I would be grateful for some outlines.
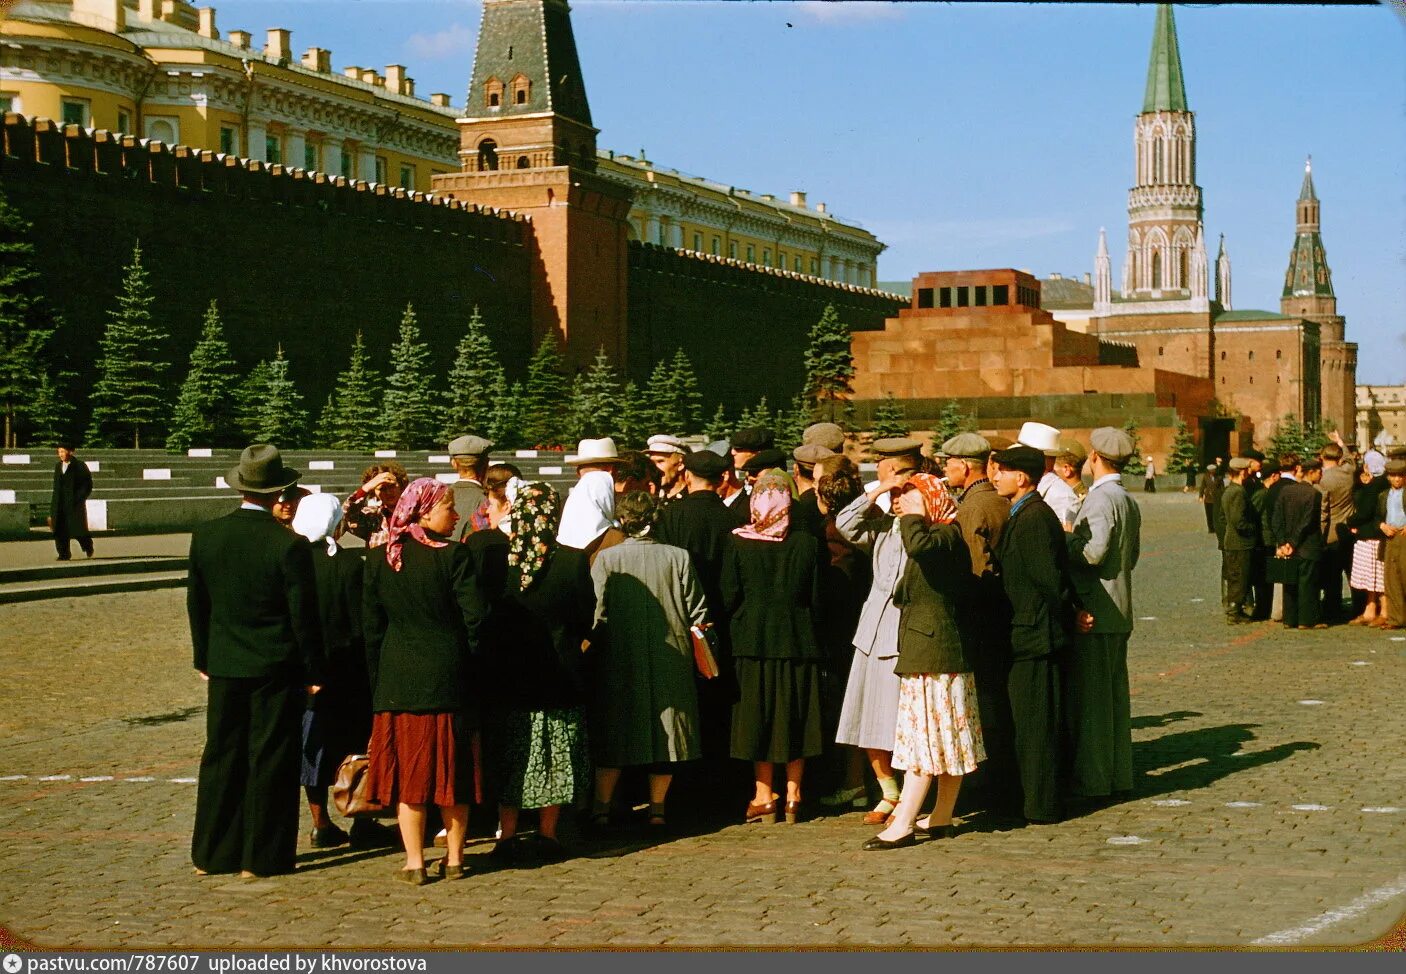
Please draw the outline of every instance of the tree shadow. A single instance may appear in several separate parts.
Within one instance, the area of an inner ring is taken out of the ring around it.
[[[1131,729],[1139,729],[1158,728],[1179,721],[1202,716],[1201,712],[1187,711],[1173,711],[1165,714],[1136,716],[1131,719]]]

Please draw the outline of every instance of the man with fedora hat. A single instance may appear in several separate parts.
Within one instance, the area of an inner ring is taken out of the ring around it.
[[[300,805],[300,725],[307,695],[320,689],[323,648],[310,547],[276,522],[271,511],[281,492],[298,481],[300,473],[285,466],[276,447],[260,443],[246,448],[225,481],[244,498],[237,511],[194,528],[189,555],[187,605],[194,649],[194,667],[208,684],[207,735],[198,780],[192,859],[199,874],[241,872],[247,877],[287,873],[294,868]]]
[[[489,464],[489,453],[493,445],[490,441],[477,435],[466,434],[453,439],[447,446],[451,464],[459,475],[459,479],[451,485],[456,510],[463,514],[451,535],[454,541],[461,541],[465,534],[473,531],[471,514],[477,510],[487,497],[484,482]]]
[[[95,552],[87,521],[86,502],[93,489],[91,472],[85,463],[76,457],[72,442],[64,441],[56,447],[57,460],[54,471],[50,513],[47,524],[52,530],[58,561],[70,560],[70,541],[75,539],[86,556],[91,558]]]
[[[1098,798],[1132,790],[1132,745],[1127,661],[1128,645],[1133,628],[1132,574],[1140,555],[1141,510],[1120,482],[1122,469],[1135,453],[1135,445],[1129,433],[1110,426],[1092,431],[1089,462],[1095,479],[1068,533],[1070,574],[1077,599],[1092,617],[1091,625],[1077,626],[1063,672],[1064,709],[1072,760],[1071,794],[1083,798]]]

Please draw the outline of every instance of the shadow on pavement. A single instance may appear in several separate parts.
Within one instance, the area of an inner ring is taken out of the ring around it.
[[[1246,751],[1243,746],[1257,739],[1253,733],[1256,724],[1230,724],[1221,726],[1165,735],[1154,740],[1133,743],[1135,777],[1134,792],[1126,801],[1206,787],[1237,772],[1277,762],[1301,751],[1319,749],[1321,744],[1309,741],[1288,742],[1261,750]]]
[[[1132,729],[1138,729],[1159,728],[1178,721],[1203,716],[1200,712],[1188,711],[1175,711],[1164,714],[1156,715],[1145,715],[1133,717],[1130,724]]]

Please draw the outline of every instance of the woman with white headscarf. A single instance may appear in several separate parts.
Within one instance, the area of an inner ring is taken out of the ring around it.
[[[592,469],[582,473],[577,483],[571,490],[564,505],[557,540],[561,545],[586,551],[592,564],[597,553],[622,541],[625,536],[615,525],[615,485],[611,471],[603,469]]]
[[[349,754],[365,752],[371,729],[371,700],[361,627],[363,560],[359,549],[341,549],[336,540],[343,531],[341,502],[332,494],[310,494],[300,499],[290,525],[295,533],[305,538],[312,548],[315,581],[326,656],[326,684],[309,702],[303,718],[303,747],[302,780],[313,823],[310,841],[313,848],[329,848],[351,840],[358,845],[377,844],[386,831],[371,820],[354,821],[350,836],[332,822],[327,810],[327,793],[341,762]]]

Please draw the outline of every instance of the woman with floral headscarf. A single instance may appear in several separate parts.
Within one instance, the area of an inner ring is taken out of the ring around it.
[[[556,838],[560,807],[573,805],[588,792],[591,779],[583,709],[585,690],[581,647],[591,628],[596,600],[586,552],[558,544],[555,534],[559,512],[559,497],[550,485],[538,482],[520,486],[504,523],[509,526],[507,581],[499,609],[503,638],[494,653],[490,678],[498,713],[492,724],[498,781],[500,838],[492,855],[514,861],[522,851],[550,861],[565,855]],[[517,832],[520,809],[538,809],[538,838],[533,848],[525,847]]]
[[[895,849],[914,844],[917,833],[942,838],[953,835],[952,814],[963,775],[972,772],[985,757],[975,685],[966,648],[970,622],[966,616],[971,578],[970,553],[956,520],[957,506],[941,479],[921,472],[910,479],[894,504],[908,561],[893,599],[901,607],[898,661],[894,669],[901,682],[892,766],[905,771],[902,795],[885,830],[864,843],[864,851]],[[936,806],[925,823],[916,822],[934,776],[938,783]]]
[[[426,804],[438,805],[446,825],[448,853],[438,864],[439,874],[449,880],[463,877],[462,853],[468,818],[468,805],[476,793],[471,737],[474,709],[467,693],[469,658],[478,652],[486,602],[474,576],[472,553],[467,545],[449,543],[458,518],[451,489],[434,479],[420,478],[408,484],[388,522],[385,548],[370,551],[365,579],[363,623],[374,710],[370,747],[369,786],[371,798],[396,810],[407,863],[395,876],[416,886],[427,882],[423,855]]]
[[[733,707],[731,756],[753,762],[755,793],[743,816],[746,822],[777,822],[779,795],[773,790],[774,764],[785,764],[784,820],[794,823],[799,817],[805,759],[822,753],[821,670],[825,658],[819,624],[824,595],[819,542],[811,532],[789,530],[795,484],[785,472],[775,469],[762,472],[754,482],[750,500],[750,523],[733,531],[734,541],[723,567],[722,586],[725,608],[729,614],[733,661],[741,696]]]

